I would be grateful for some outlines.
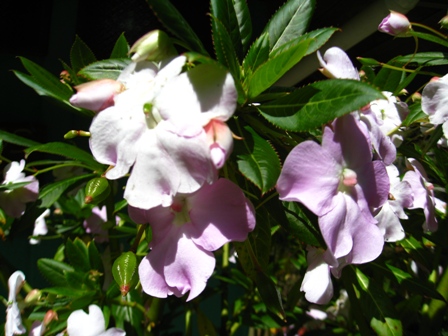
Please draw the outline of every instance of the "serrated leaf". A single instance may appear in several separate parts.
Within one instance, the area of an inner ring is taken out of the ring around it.
[[[124,58],[128,57],[129,48],[130,48],[128,43],[125,37],[124,33],[122,33],[117,40],[111,53],[110,58],[111,59],[117,59]]]
[[[91,271],[90,261],[88,253],[88,249],[84,242],[78,238],[75,238],[75,240],[67,239],[66,244],[65,252],[70,263],[78,270],[85,272]]]
[[[191,27],[177,9],[167,0],[147,0],[147,2],[155,14],[168,31],[169,31],[184,43],[187,49],[201,53],[205,55],[209,55],[201,41]]]
[[[241,173],[258,187],[263,194],[274,188],[281,171],[281,167],[279,159],[271,144],[262,138],[250,127],[246,125],[241,143],[237,143],[238,148],[236,148],[238,167]]]
[[[315,0],[290,0],[285,3],[272,17],[266,26],[263,32],[268,32],[269,34],[271,51],[278,48],[303,34],[306,30],[313,15],[315,4]]]
[[[69,87],[60,82],[59,78],[58,78],[40,66],[33,62],[23,57],[19,57],[23,65],[29,73],[31,75],[26,75],[18,71],[13,72],[26,84],[32,87],[40,95],[44,95],[52,97],[67,103],[72,94],[73,93]]]
[[[234,9],[238,23],[239,33],[240,31],[240,37],[243,49],[244,54],[247,50],[251,39],[252,33],[252,23],[249,9],[247,5],[246,0],[234,0],[232,1]]]
[[[39,194],[39,198],[41,201],[40,207],[44,208],[48,208],[55,203],[64,192],[72,186],[73,186],[86,181],[98,175],[92,174],[83,175],[77,176],[60,181],[47,185],[42,189],[40,190]]]
[[[262,208],[257,210],[256,215],[256,225],[254,231],[249,236],[254,252],[260,265],[263,270],[266,270],[269,264],[269,261],[271,249],[271,225],[269,221],[270,216],[266,208]]]
[[[387,295],[375,281],[372,281],[357,268],[351,266],[350,271],[354,273],[355,280],[353,286],[358,288],[359,297],[358,298],[363,314],[370,323],[370,325],[378,335],[382,335],[399,336],[403,334],[402,325],[401,321],[398,319],[398,315],[392,303],[389,299]]]
[[[267,32],[258,37],[255,41],[251,46],[243,62],[244,75],[247,76],[251,75],[259,66],[267,61],[269,57],[269,37]]]
[[[64,273],[74,271],[73,267],[65,263],[51,259],[40,258],[37,263],[38,268],[42,275],[55,286],[66,286],[67,282]]]
[[[26,158],[32,153],[36,151],[41,152],[63,156],[72,159],[82,162],[93,170],[97,170],[101,171],[104,169],[103,165],[99,163],[95,160],[91,154],[75,146],[66,143],[60,142],[52,142],[44,144],[30,147],[25,150]]]
[[[121,58],[119,59],[109,59],[95,62],[88,65],[81,69],[78,74],[90,80],[107,79],[112,79],[116,80],[119,76],[124,68],[130,64],[131,60],[127,58]]]
[[[0,130],[0,140],[1,140],[8,143],[14,144],[19,146],[28,147],[37,146],[41,144],[37,142],[17,135],[7,132],[3,130]]]
[[[76,36],[75,40],[72,46],[70,53],[70,60],[72,69],[77,72],[81,69],[97,60],[95,56],[89,47],[77,36]]]
[[[393,59],[399,66],[406,64],[410,66],[431,66],[448,65],[448,53],[444,52],[420,52],[422,53],[411,54],[413,55],[399,56]]]
[[[325,243],[323,243],[321,237],[320,233],[317,228],[313,225],[303,212],[298,204],[294,202],[283,202],[285,214],[288,222],[281,222],[282,226],[291,234],[297,237],[300,241],[313,246],[320,246],[325,247]]]
[[[287,96],[259,106],[258,108],[261,114],[271,123],[283,129],[293,131],[306,131],[317,128],[343,115],[359,109],[375,99],[385,99],[381,92],[367,84],[359,81],[344,79],[332,79],[314,83],[293,92]]]
[[[296,44],[306,40],[310,40],[308,48],[305,54],[305,56],[313,53],[323,46],[330,38],[335,32],[339,30],[338,28],[329,27],[327,28],[323,28],[319,29],[306,33],[294,40]]]
[[[297,44],[294,43],[294,41],[284,45],[272,52],[269,59],[263,64],[258,67],[249,78],[246,79],[246,84],[249,98],[254,98],[273,85],[289,70],[301,60],[305,54],[309,46],[310,40],[304,40]]]

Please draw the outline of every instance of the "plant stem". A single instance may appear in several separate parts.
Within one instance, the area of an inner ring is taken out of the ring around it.
[[[442,33],[430,27],[423,24],[412,22],[411,25],[414,26],[422,28],[427,30],[431,32],[436,35],[437,35],[443,39],[448,39],[448,37]]]

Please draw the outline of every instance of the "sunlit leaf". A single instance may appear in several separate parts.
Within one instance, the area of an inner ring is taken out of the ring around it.
[[[122,33],[117,40],[111,53],[110,58],[111,59],[117,59],[124,58],[128,57],[129,48],[130,48],[128,43],[125,37],[124,33]]]
[[[88,65],[96,61],[97,60],[95,56],[89,47],[77,36],[76,36],[74,44],[72,46],[70,53],[70,60],[72,69],[76,72]]]
[[[131,63],[131,60],[127,58],[121,58],[119,59],[109,59],[95,62],[88,65],[81,69],[78,74],[90,80],[105,79],[112,79],[116,80],[121,73],[124,68]]]

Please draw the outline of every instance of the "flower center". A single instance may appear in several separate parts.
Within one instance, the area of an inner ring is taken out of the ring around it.
[[[143,111],[145,115],[146,119],[146,123],[149,129],[154,129],[157,125],[162,119],[160,115],[157,110],[152,107],[154,107],[152,103],[145,103],[143,107]]]
[[[173,201],[172,205],[170,207],[171,211],[174,215],[173,224],[177,226],[180,226],[191,221],[189,214],[189,208],[188,203],[186,198],[175,198]]]
[[[351,187],[355,186],[357,183],[357,176],[356,172],[348,168],[344,168],[342,174],[342,183],[344,186]]]

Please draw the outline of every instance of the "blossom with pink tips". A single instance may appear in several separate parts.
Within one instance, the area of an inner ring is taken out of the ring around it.
[[[170,206],[176,193],[192,193],[205,184],[212,183],[216,178],[216,169],[204,127],[213,120],[224,122],[232,115],[236,107],[237,94],[232,76],[223,69],[215,65],[208,64],[198,65],[187,72],[181,73],[187,58],[180,56],[166,63],[159,69],[154,63],[148,62],[131,63],[117,79],[125,84],[126,90],[115,97],[115,105],[96,115],[90,128],[90,145],[93,155],[99,162],[113,166],[105,175],[108,179],[116,179],[125,176],[132,169],[125,191],[124,197],[131,206],[148,209],[161,205]]]
[[[398,12],[390,11],[390,14],[384,18],[380,24],[379,23],[378,30],[381,32],[389,34],[393,36],[401,37],[408,36],[407,32],[408,33],[411,28],[411,24],[406,16]]]
[[[144,291],[151,296],[163,298],[173,294],[180,297],[189,292],[187,301],[194,299],[204,290],[207,281],[212,274],[215,266],[215,259],[212,252],[218,249],[230,241],[244,241],[255,226],[255,214],[252,206],[238,186],[226,179],[220,179],[210,185],[205,185],[195,193],[189,194],[178,194],[170,207],[158,207],[147,210],[129,207],[129,214],[136,223],[150,223],[152,230],[151,252],[141,261],[139,268],[140,280]]]
[[[20,162],[10,162],[4,169],[4,180],[1,185],[6,187],[6,190],[0,191],[0,208],[8,215],[15,218],[19,218],[25,211],[26,203],[36,201],[38,197],[39,185],[39,181],[33,176],[25,176],[23,170],[25,167],[25,160],[21,160]],[[8,189],[8,187],[20,183],[26,183],[24,186]]]
[[[320,230],[327,245],[329,253],[328,263],[336,267],[339,263],[338,259],[344,258],[344,264],[356,264],[368,262],[375,259],[381,253],[384,241],[383,237],[371,212],[371,208],[381,206],[387,199],[390,185],[384,163],[378,160],[372,161],[372,152],[363,129],[352,114],[334,120],[333,129],[327,126],[323,132],[322,146],[312,141],[302,142],[291,151],[286,159],[281,173],[277,183],[277,189],[281,200],[300,202],[318,216]]]
[[[320,64],[322,68],[320,70],[325,76],[330,78],[349,79],[360,80],[359,74],[357,70],[353,65],[349,57],[343,50],[338,47],[332,47],[327,50],[322,57],[319,51],[317,53],[318,59]]]
[[[118,81],[111,79],[98,79],[75,86],[77,93],[70,98],[70,103],[74,106],[88,109],[95,112],[98,112],[114,105],[114,97],[119,93],[124,90],[124,85]]]

